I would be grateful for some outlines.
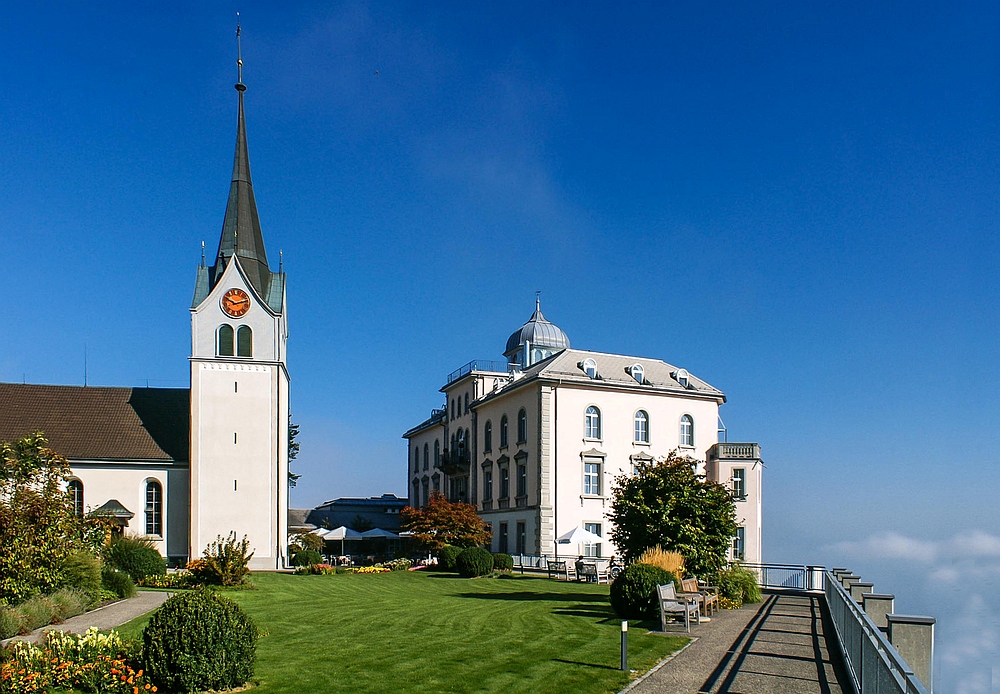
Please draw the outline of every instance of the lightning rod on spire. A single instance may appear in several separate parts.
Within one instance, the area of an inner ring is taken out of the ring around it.
[[[242,82],[242,69],[243,65],[241,49],[241,32],[240,15],[237,11],[237,27],[236,32],[238,57],[237,61],[238,71],[238,81],[236,85],[236,89],[242,92],[246,89]]]

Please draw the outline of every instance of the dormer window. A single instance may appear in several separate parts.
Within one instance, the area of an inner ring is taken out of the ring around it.
[[[629,368],[629,372],[632,377],[637,383],[642,384],[644,383],[644,372],[643,367],[639,364],[635,364]]]
[[[690,379],[688,371],[685,369],[678,369],[675,373],[675,380],[684,388],[689,388],[689,379]]]
[[[587,375],[590,379],[596,379],[598,374],[596,362],[591,358],[589,358],[580,363],[580,367]]]

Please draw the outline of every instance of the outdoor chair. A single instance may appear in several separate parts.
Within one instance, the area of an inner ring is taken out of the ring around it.
[[[717,588],[713,586],[700,586],[696,578],[682,579],[682,595],[688,595],[697,597],[700,603],[701,613],[705,616],[711,616],[718,608],[719,603],[718,598]]]
[[[610,583],[610,573],[607,563],[588,563],[584,564],[580,574],[580,578],[589,582],[604,583]]]
[[[690,633],[690,624],[692,615],[695,617],[697,624],[701,624],[700,608],[698,599],[690,596],[676,595],[674,584],[671,583],[657,587],[661,619],[661,631],[666,631],[666,620],[668,616],[677,617],[683,614],[686,633]]]
[[[547,565],[549,578],[554,578],[557,580],[576,580],[577,576],[576,568],[574,562],[562,561],[549,561]]]

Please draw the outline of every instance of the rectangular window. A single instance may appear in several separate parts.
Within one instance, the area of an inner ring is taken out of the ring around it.
[[[493,497],[493,472],[488,470],[483,472],[483,501],[491,501]]]
[[[519,464],[517,467],[517,497],[527,497],[527,479],[526,464]]]
[[[601,465],[598,463],[584,463],[584,495],[598,496],[601,494],[600,483],[600,471]]]
[[[746,496],[745,468],[735,468],[732,472],[732,496],[738,500],[745,500]]]
[[[584,551],[584,556],[589,557],[602,557],[601,553],[602,543],[584,543],[583,547]],[[594,534],[602,537],[602,525],[599,523],[584,523],[584,529]]]
[[[738,527],[736,534],[733,539],[733,560],[740,561],[744,560],[745,556],[745,527]]]
[[[503,466],[500,470],[500,492],[499,499],[505,499],[509,498],[509,469]]]
[[[516,525],[516,551],[518,555],[524,555],[526,552],[526,523],[520,520]]]
[[[499,525],[499,553],[508,553],[508,524],[502,521]]]

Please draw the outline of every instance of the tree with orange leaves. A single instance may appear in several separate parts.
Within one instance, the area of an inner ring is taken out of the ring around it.
[[[462,502],[449,502],[442,493],[434,491],[423,509],[416,509],[408,506],[401,511],[402,529],[412,532],[414,538],[421,547],[434,551],[446,545],[462,547],[474,547],[489,544],[492,535],[490,526],[480,518],[474,505]]]

